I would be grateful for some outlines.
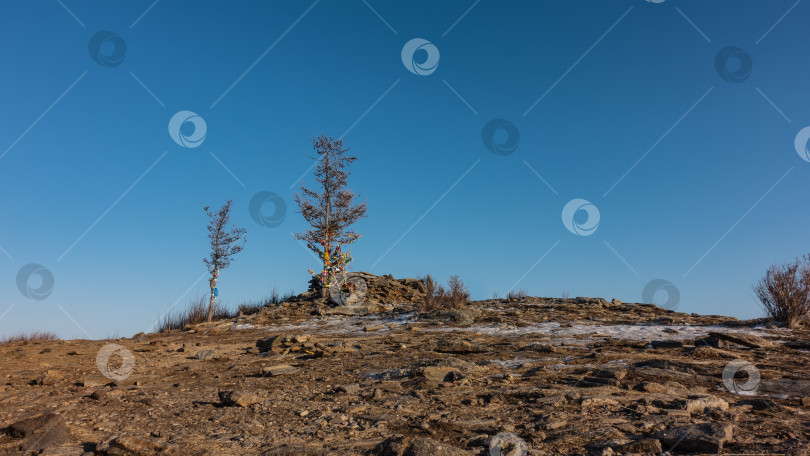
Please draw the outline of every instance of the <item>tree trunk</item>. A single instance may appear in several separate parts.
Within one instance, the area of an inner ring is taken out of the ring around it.
[[[215,293],[214,291],[216,286],[217,280],[217,271],[216,268],[214,274],[210,281],[210,285],[211,289],[209,307],[207,319],[208,323],[212,322],[213,313],[215,298]]]

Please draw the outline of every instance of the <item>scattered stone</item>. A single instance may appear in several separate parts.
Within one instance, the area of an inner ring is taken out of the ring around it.
[[[662,453],[663,449],[660,441],[656,439],[651,439],[647,438],[620,446],[618,449],[621,454],[636,453],[651,453],[658,454]]]
[[[263,367],[261,371],[263,375],[277,376],[294,373],[300,369],[286,364],[274,365],[276,366]]]
[[[216,350],[201,350],[196,353],[195,358],[199,360],[205,360],[214,359],[218,358],[218,354]]]
[[[655,340],[650,342],[650,345],[654,348],[681,348],[684,346],[684,342],[679,340]]]
[[[581,403],[582,409],[594,408],[601,407],[618,406],[620,404],[615,400],[603,397],[591,397],[589,398],[582,399]]]
[[[439,341],[433,351],[444,353],[463,354],[480,353],[484,353],[489,351],[486,347],[463,340],[457,339],[444,339]]]
[[[255,394],[242,391],[222,391],[218,393],[221,404],[228,406],[248,407],[251,405],[261,402],[261,399]]]
[[[801,402],[802,406],[805,407],[810,407],[810,397],[806,396],[804,397],[802,397]]]
[[[166,444],[157,442],[147,438],[130,435],[117,436],[104,446],[106,447],[105,454],[108,456],[151,456],[166,455],[179,456],[182,454],[176,447],[168,447]]]
[[[753,348],[769,348],[773,346],[773,343],[761,337],[752,334],[742,333],[709,332],[709,336],[711,336],[721,340],[725,340],[737,344],[747,346]]]
[[[669,448],[675,446],[676,451],[693,451],[715,453],[722,451],[724,444],[731,441],[733,437],[733,425],[729,423],[714,422],[687,426],[682,426],[664,430],[655,434],[655,438],[661,441],[663,445]]]
[[[90,388],[95,388],[103,386],[107,384],[107,382],[93,379],[86,379],[77,383],[77,386],[85,387]]]
[[[708,396],[694,397],[687,400],[685,407],[686,412],[691,415],[697,413],[702,414],[706,413],[711,409],[724,411],[728,410],[729,406],[728,402],[718,397],[709,395]]]
[[[64,377],[59,371],[53,370],[49,370],[44,373],[31,382],[32,385],[48,386],[53,385],[58,381],[62,380]]]
[[[52,446],[64,444],[71,441],[72,437],[65,424],[63,418],[59,415],[52,413],[45,413],[34,417],[15,422],[7,428],[7,432],[12,438],[25,439],[18,447],[25,451],[40,451]]]
[[[89,452],[85,452],[84,447],[80,445],[71,444],[71,445],[56,446],[47,448],[41,452],[38,456],[94,456],[94,453]]]
[[[378,445],[373,454],[381,456],[471,456],[472,453],[430,438],[423,437],[412,439],[405,437],[393,437],[384,441]]]
[[[433,366],[427,366],[422,371],[422,375],[430,381],[438,383],[448,381],[454,381],[453,378],[460,378],[461,374],[455,367]]]
[[[357,382],[356,383],[344,385],[337,387],[337,391],[342,393],[353,394],[358,394],[360,391],[360,386]]]

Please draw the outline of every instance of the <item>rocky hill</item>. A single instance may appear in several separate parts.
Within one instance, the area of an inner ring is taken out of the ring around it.
[[[125,339],[16,342],[0,344],[0,427],[0,454],[65,456],[118,455],[486,455],[775,454],[804,455],[810,444],[810,332],[780,328],[763,321],[740,321],[727,317],[679,313],[649,305],[594,298],[561,299],[528,297],[519,299],[474,301],[462,309],[420,312],[425,290],[419,281],[358,273],[365,297],[340,297],[338,305],[324,305],[310,292],[284,303],[232,319],[161,334],[141,334]]]

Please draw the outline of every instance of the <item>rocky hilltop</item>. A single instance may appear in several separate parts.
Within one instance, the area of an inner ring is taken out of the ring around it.
[[[0,454],[66,456],[119,455],[558,455],[805,454],[810,444],[810,332],[784,329],[763,321],[739,321],[733,318],[680,313],[650,305],[595,298],[556,299],[532,297],[475,301],[460,309],[421,310],[426,290],[419,281],[360,273],[352,275],[365,295],[325,306],[311,291],[288,301],[228,320],[193,326],[177,331],[110,340],[31,341],[0,344],[0,427]]]

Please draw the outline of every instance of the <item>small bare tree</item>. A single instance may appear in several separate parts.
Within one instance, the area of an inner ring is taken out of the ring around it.
[[[367,208],[366,203],[355,204],[356,194],[347,188],[349,173],[344,169],[358,158],[346,155],[349,149],[344,147],[343,141],[322,135],[312,139],[313,147],[319,157],[310,157],[318,161],[315,173],[316,182],[320,185],[320,193],[301,186],[302,196],[296,193],[295,198],[299,211],[311,227],[303,233],[295,234],[296,239],[306,241],[309,248],[317,253],[322,260],[323,268],[318,281],[321,287],[321,296],[325,299],[337,273],[343,272],[345,267],[352,259],[348,252],[343,252],[342,247],[357,240],[361,235],[348,228],[365,215]]]
[[[754,290],[768,315],[775,320],[786,323],[789,327],[794,328],[810,320],[810,254],[801,258],[797,258],[794,262],[781,265],[773,265],[766,272],[765,276],[754,286]]]
[[[232,257],[242,250],[246,241],[246,229],[237,227],[228,228],[232,200],[227,200],[225,204],[216,212],[211,211],[208,205],[203,208],[209,219],[207,228],[211,251],[210,256],[202,259],[212,276],[209,283],[211,290],[207,321],[211,322],[213,317],[216,285],[218,280],[219,271],[228,267],[231,263]]]

